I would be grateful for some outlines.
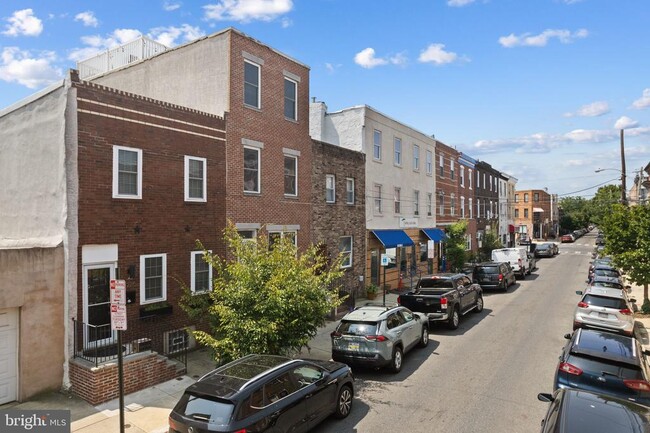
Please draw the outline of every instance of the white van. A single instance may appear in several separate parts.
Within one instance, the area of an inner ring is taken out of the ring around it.
[[[527,247],[521,246],[523,247],[505,248],[492,250],[491,257],[492,261],[497,262],[506,262],[510,264],[516,275],[519,275],[523,280],[526,275],[531,273],[530,263],[528,257]]]

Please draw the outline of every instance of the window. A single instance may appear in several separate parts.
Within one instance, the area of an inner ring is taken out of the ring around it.
[[[354,204],[355,202],[355,182],[354,178],[346,178],[346,204]]]
[[[394,188],[394,211],[397,215],[401,213],[401,188]]]
[[[268,233],[269,237],[269,248],[273,247],[273,244],[277,242],[281,239],[288,239],[290,243],[297,247],[297,232],[293,231],[271,231]]]
[[[529,201],[529,195],[528,193],[524,193],[524,203],[528,203]]]
[[[243,240],[247,242],[255,242],[257,238],[257,231],[254,229],[247,230],[241,229],[243,230],[238,230],[238,234],[242,239]]]
[[[472,248],[472,238],[470,234],[466,234],[465,236],[466,244],[466,251],[470,251]]]
[[[419,250],[420,248],[419,257],[419,261],[422,262],[426,262],[428,258],[428,246],[426,242],[422,242],[424,243],[419,243]]]
[[[533,201],[535,202],[539,202],[539,193],[534,193]]]
[[[427,216],[432,216],[432,193],[427,193]]]
[[[188,156],[185,156],[185,201],[205,202],[207,200],[206,189],[206,159]]]
[[[394,164],[400,166],[402,165],[402,142],[400,138],[395,138],[394,141]]]
[[[529,212],[528,212],[529,210],[528,209],[524,209],[524,218],[528,218],[529,216]]]
[[[191,253],[191,291],[194,293],[200,293],[209,291],[211,289],[212,273],[212,266],[204,260],[204,251],[195,251]]]
[[[489,186],[489,190],[492,191],[493,179],[492,175],[490,175],[489,178],[490,185]]]
[[[420,151],[420,150],[419,146],[414,144],[413,147],[413,169],[416,171],[420,170],[419,169]]]
[[[450,160],[450,179],[454,180],[455,178],[455,162],[452,160]]]
[[[455,209],[456,203],[455,193],[454,195],[453,192],[450,196],[450,214],[451,216],[455,216],[455,212],[456,208]]]
[[[285,77],[284,80],[284,114],[285,118],[292,120],[297,120],[297,84],[296,82]]]
[[[245,59],[244,64],[244,104],[256,108],[261,108],[260,103],[260,66]]]
[[[438,191],[438,215],[444,215],[444,192],[440,191],[439,193]]]
[[[473,200],[474,199],[470,198],[468,200],[469,218],[472,219],[473,217]]]
[[[515,194],[514,199],[515,203],[518,203],[519,201],[519,194]]]
[[[333,175],[326,175],[326,202],[329,203],[334,203],[335,201],[335,176]]]
[[[380,214],[382,213],[382,185],[375,185],[375,192],[374,205],[375,213]]]
[[[419,192],[420,191],[416,190],[414,192],[414,215],[417,216],[419,215]]]
[[[443,155],[440,155],[439,158],[439,176],[444,177],[444,160]]]
[[[352,236],[344,236],[339,238],[339,251],[342,256],[341,268],[348,268],[352,267],[352,244],[353,246]]]
[[[154,255],[144,255],[140,256],[140,303],[144,304],[166,300],[166,254],[156,254]]]
[[[465,218],[465,197],[462,197],[461,195],[460,202],[460,206],[461,206],[460,210],[460,214],[461,218]]]
[[[256,148],[244,147],[244,191],[258,193],[260,192],[260,149]]]
[[[476,210],[477,218],[481,218],[481,212],[480,199],[477,199],[476,202],[476,206],[477,206]]]
[[[481,188],[486,189],[487,189],[486,178],[486,173],[483,173],[483,187]]]
[[[519,218],[519,209],[515,209],[515,215],[514,213],[515,218]]]
[[[464,166],[459,166],[459,171],[460,185],[461,187],[465,187],[465,177]]]
[[[374,130],[373,141],[373,158],[376,160],[381,160],[381,148],[382,144],[381,141],[382,136],[381,131],[377,130]]]
[[[138,149],[119,146],[113,146],[113,198],[122,198],[141,199],[142,195],[142,150]]]
[[[427,150],[426,153],[426,171],[427,175],[432,175],[432,163],[433,155],[431,151]]]
[[[284,158],[284,194],[291,196],[297,196],[297,157],[293,156],[285,155]]]
[[[469,189],[472,189],[472,170],[470,169],[468,169],[468,185]]]

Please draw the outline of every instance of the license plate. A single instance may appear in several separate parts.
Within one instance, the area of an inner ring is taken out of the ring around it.
[[[606,313],[598,313],[600,318],[602,318],[606,319],[610,316]]]
[[[359,349],[359,343],[349,343],[348,346],[348,350],[353,351],[358,351]]]

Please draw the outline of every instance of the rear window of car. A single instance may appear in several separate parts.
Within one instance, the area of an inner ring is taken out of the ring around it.
[[[349,321],[348,321],[341,321],[337,329],[337,332],[347,335],[364,336],[369,335],[373,335],[377,334],[378,322]]]
[[[221,426],[229,424],[235,405],[230,402],[203,395],[196,395],[189,393],[184,393],[174,409],[174,411],[185,417],[199,421],[202,421],[215,426]]]
[[[475,273],[479,275],[484,274],[496,274],[500,273],[499,267],[497,266],[476,266],[475,271]]]
[[[623,299],[613,298],[601,296],[587,294],[583,299],[583,301],[591,306],[607,308],[620,309],[627,308]]]
[[[568,357],[567,362],[577,367],[586,372],[596,372],[601,373],[605,371],[616,375],[622,379],[644,379],[641,370],[632,365],[593,357],[581,354],[572,354]]]
[[[609,288],[622,289],[622,285],[617,283],[611,282],[599,281],[594,283],[592,286],[595,287],[602,287]]]
[[[430,278],[425,278],[419,281],[418,288],[453,288],[453,284],[450,279]]]
[[[597,276],[617,277],[620,275],[617,271],[613,270],[599,269],[595,269],[593,273]]]

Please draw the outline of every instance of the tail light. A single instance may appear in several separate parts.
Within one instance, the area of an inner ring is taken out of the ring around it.
[[[561,362],[559,366],[559,370],[565,372],[569,374],[578,376],[582,374],[583,372],[580,368],[576,367],[571,364],[565,362]]]
[[[620,313],[624,315],[632,315],[633,313],[630,309],[626,308],[618,311],[620,312]]]
[[[397,300],[398,305],[401,305],[401,297],[399,296],[398,295]]]
[[[448,302],[447,298],[442,298],[440,302],[441,302],[441,309],[447,309]]]
[[[342,335],[341,333],[336,331],[332,331],[330,335],[331,337],[336,338],[341,337]]]
[[[385,336],[381,335],[368,335],[364,337],[367,339],[367,340],[381,342],[386,341],[387,339]]]
[[[647,381],[641,380],[623,380],[624,384],[629,388],[638,391],[646,392],[650,391],[650,385]]]
[[[586,303],[581,301],[581,302],[578,303],[578,307],[581,308],[588,308],[589,306],[590,305]]]
[[[503,274],[499,274],[498,278],[499,280],[500,283],[503,279]]]

